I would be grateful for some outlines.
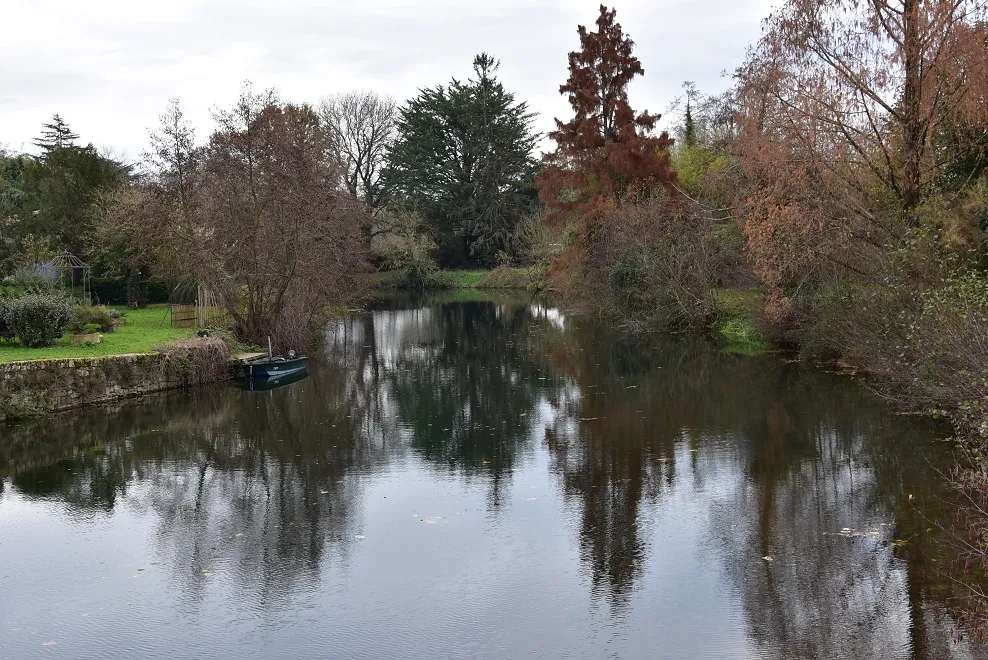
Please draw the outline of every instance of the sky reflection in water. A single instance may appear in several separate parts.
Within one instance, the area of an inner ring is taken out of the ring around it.
[[[475,300],[397,298],[326,329],[326,356],[311,367],[309,378],[280,389],[257,393],[226,386],[173,394],[3,429],[0,452],[0,655],[6,658],[242,658],[246,657],[419,658],[965,658],[985,655],[955,639],[940,572],[941,552],[923,533],[942,485],[933,468],[948,464],[933,427],[890,415],[845,377],[802,369],[776,356],[736,358],[702,342],[663,341],[644,346],[535,302],[509,297]]]

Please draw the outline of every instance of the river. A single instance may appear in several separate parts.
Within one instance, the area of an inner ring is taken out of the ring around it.
[[[227,385],[161,395],[0,429],[0,658],[188,658],[986,658],[986,654],[957,633],[944,568],[948,560],[927,519],[944,515],[942,471],[952,464],[944,428],[889,413],[855,378],[800,366],[779,353],[743,358],[696,340],[632,341],[585,320],[516,295],[390,299],[325,329],[325,350],[302,380],[266,392]]]

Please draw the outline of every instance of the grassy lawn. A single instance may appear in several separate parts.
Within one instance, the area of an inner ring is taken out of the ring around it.
[[[150,352],[154,346],[162,342],[185,338],[194,335],[194,328],[172,328],[166,305],[155,305],[143,310],[129,310],[125,308],[117,308],[126,314],[127,324],[117,328],[115,332],[103,334],[103,343],[96,345],[71,345],[70,340],[71,335],[67,333],[51,347],[43,348],[24,348],[16,340],[8,341],[0,340],[0,362],[60,358],[88,357]]]
[[[486,270],[452,270],[447,272],[452,277],[452,288],[472,288],[482,280],[490,271]]]

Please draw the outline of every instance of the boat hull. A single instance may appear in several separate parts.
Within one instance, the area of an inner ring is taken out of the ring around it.
[[[306,369],[308,359],[307,355],[292,359],[287,359],[283,361],[265,360],[259,360],[245,363],[241,365],[242,373],[243,377],[247,379],[264,379],[282,377],[299,372]]]

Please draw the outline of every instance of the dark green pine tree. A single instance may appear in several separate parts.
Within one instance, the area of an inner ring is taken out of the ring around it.
[[[73,147],[79,135],[72,132],[67,123],[57,113],[54,114],[50,123],[43,124],[43,131],[41,137],[34,141],[33,144],[41,149],[43,159],[54,150],[64,148]]]
[[[389,153],[384,179],[393,201],[400,201],[416,209],[424,218],[437,243],[439,260],[444,266],[494,265],[499,251],[507,251],[517,223],[535,202],[534,178],[537,164],[532,156],[538,137],[531,129],[533,116],[526,103],[518,103],[496,77],[498,62],[484,52],[474,59],[475,78],[464,82],[453,80],[448,85],[424,89],[400,109],[397,138]]]

